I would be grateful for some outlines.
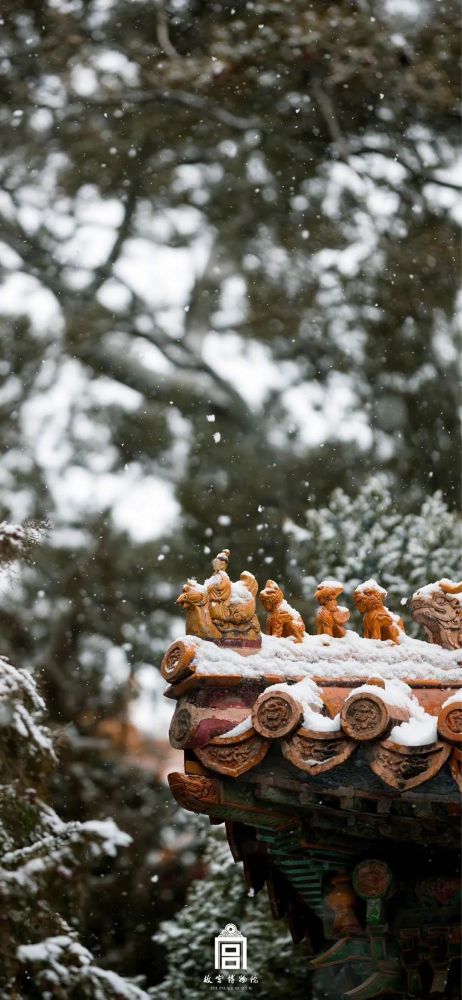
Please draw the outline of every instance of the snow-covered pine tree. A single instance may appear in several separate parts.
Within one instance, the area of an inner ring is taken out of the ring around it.
[[[202,844],[191,841],[189,814],[179,810],[159,773],[162,766],[163,734],[153,702],[152,737],[145,745],[128,721],[128,699],[133,696],[132,669],[161,660],[170,636],[165,610],[173,601],[177,591],[173,588],[160,599],[160,585],[151,579],[151,547],[137,545],[105,524],[103,517],[85,523],[85,532],[65,529],[53,511],[53,530],[42,544],[46,526],[33,520],[20,525],[5,523],[0,527],[0,564],[8,567],[0,579],[0,652],[37,677],[46,706],[46,721],[59,746],[59,767],[48,771],[42,795],[64,821],[102,820],[109,814],[120,828],[131,836],[131,844],[119,854],[117,865],[103,860],[88,872],[82,870],[80,881],[79,930],[81,941],[91,950],[103,968],[109,968],[128,978],[141,977],[146,984],[156,984],[164,975],[163,950],[150,939],[162,920],[167,919],[183,904],[188,883],[201,869]],[[19,556],[21,563],[9,568]]]
[[[235,923],[241,932],[248,937],[249,948],[247,982],[240,985],[238,973],[234,978],[232,997],[238,999],[248,995],[250,976],[255,975],[259,982],[252,986],[251,993],[261,1000],[277,1000],[290,994],[294,1000],[305,1000],[307,993],[307,954],[303,944],[294,950],[285,922],[272,920],[268,900],[264,891],[253,898],[253,893],[247,893],[243,879],[242,864],[234,864],[222,826],[210,828],[205,858],[208,869],[208,877],[191,885],[186,904],[173,920],[165,921],[154,938],[166,948],[169,966],[167,976],[161,984],[150,991],[150,995],[157,1000],[202,1000],[211,994],[211,986],[205,979],[208,975],[216,988],[214,961],[214,939],[228,922]],[[223,985],[227,984],[227,975],[223,975]]]
[[[211,988],[226,990],[230,986],[234,1000],[251,996],[263,1000],[284,1000],[288,995],[293,1000],[324,1000],[328,997],[341,996],[345,990],[357,984],[347,966],[313,972],[309,969],[307,945],[305,940],[294,947],[285,919],[274,921],[265,889],[256,895],[245,887],[242,865],[233,861],[222,825],[209,828],[208,843],[204,858],[208,871],[206,878],[191,885],[188,892],[186,904],[173,920],[164,921],[153,939],[165,947],[168,961],[168,972],[162,983],[148,991],[153,1000],[206,1000],[212,996]],[[214,939],[230,921],[248,938],[248,967],[244,982],[240,980],[241,973],[231,974],[223,973],[220,982],[214,967]],[[202,834],[208,821],[201,817],[197,821]]]
[[[355,587],[366,579],[375,578],[388,590],[388,606],[401,614],[410,633],[425,638],[406,609],[407,600],[418,587],[442,577],[455,577],[460,572],[459,559],[461,540],[461,522],[457,514],[449,510],[440,491],[425,499],[418,513],[402,514],[387,475],[371,476],[353,499],[341,489],[334,490],[327,507],[307,510],[304,525],[286,522],[286,531],[290,549],[289,563],[293,590],[304,595],[304,602],[299,604],[309,630],[313,631],[316,608],[313,596],[318,581],[326,577],[335,577],[345,584],[345,598],[350,598]],[[352,609],[351,626],[360,630],[360,618]]]
[[[22,1000],[26,998],[57,998],[63,1000],[73,997],[91,1000],[141,1000],[148,995],[134,984],[98,966],[89,950],[79,942],[78,919],[83,879],[96,864],[108,864],[121,848],[128,846],[131,838],[120,830],[112,820],[65,823],[41,797],[42,785],[49,770],[58,764],[50,733],[43,724],[45,706],[32,677],[26,670],[15,668],[5,657],[0,657],[0,993],[3,1000]],[[3,523],[0,527],[0,562],[11,563],[12,557],[25,556],[32,540],[29,529]]]

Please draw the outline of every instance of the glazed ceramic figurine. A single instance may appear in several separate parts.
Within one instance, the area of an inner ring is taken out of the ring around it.
[[[266,624],[266,634],[278,637],[292,637],[295,642],[302,642],[305,634],[305,625],[298,611],[292,608],[284,598],[284,593],[274,580],[267,580],[265,587],[260,593],[260,600],[267,613]]]
[[[221,639],[221,633],[211,619],[208,596],[205,587],[194,578],[190,578],[184,585],[182,592],[175,602],[186,610],[186,634],[217,640]]]
[[[337,604],[337,598],[343,591],[343,586],[339,581],[329,579],[319,582],[316,590],[315,597],[320,606],[316,616],[316,622],[317,634],[323,634],[338,638],[344,637],[347,634],[344,625],[350,617],[350,613],[348,609]]]
[[[261,646],[261,631],[256,612],[256,596],[258,589],[257,580],[251,572],[244,571],[237,582],[231,581],[227,571],[230,552],[225,548],[212,561],[213,575],[200,584],[193,578],[188,580],[176,602],[186,609],[186,633],[227,645],[237,647],[244,646],[257,647]]]
[[[419,624],[423,627],[430,642],[439,644],[449,649],[457,649],[462,647],[462,583],[455,583],[447,579],[442,579],[418,590],[411,599],[411,606],[414,617]]]
[[[374,580],[370,579],[356,588],[353,595],[355,604],[358,610],[363,616],[363,636],[368,639],[385,640],[390,640],[399,644],[400,630],[404,632],[404,624],[401,618],[387,609],[383,604],[388,592]]]

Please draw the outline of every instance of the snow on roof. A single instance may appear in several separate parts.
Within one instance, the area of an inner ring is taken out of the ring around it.
[[[336,714],[335,719],[320,713],[324,706],[318,686],[311,678],[307,677],[297,683],[290,685],[286,682],[275,683],[270,687],[271,694],[281,691],[289,693],[300,705],[303,711],[303,726],[317,732],[338,732],[340,728],[340,714]],[[252,724],[251,715],[249,715],[231,730],[223,734],[227,739],[231,736],[237,736],[249,730]]]
[[[320,696],[319,690],[309,677],[291,686],[286,684],[282,685],[273,685],[271,690],[278,687],[286,687],[299,703],[303,710],[303,726],[309,729],[319,732],[332,732],[340,730],[340,716],[338,712],[334,718],[320,713],[319,709],[323,709],[323,702]],[[312,685],[312,690],[307,689],[307,685]]]
[[[420,746],[437,741],[437,717],[427,713],[417,699],[408,685],[402,681],[396,679],[384,681],[385,687],[366,684],[354,689],[345,700],[361,693],[370,693],[379,697],[388,705],[403,709],[409,713],[409,720],[401,722],[393,727],[390,733],[389,739],[396,743],[407,746]]]
[[[411,716],[415,714],[415,707],[420,708],[419,704],[412,694],[411,688],[404,682],[397,679],[384,681],[384,689],[380,686],[366,683],[358,687],[351,691],[346,700],[354,696],[367,693],[375,695],[379,697],[388,705],[394,706],[409,712]]]
[[[454,587],[454,582],[446,578],[442,578],[442,579],[426,585],[420,588],[413,594],[413,598],[425,596],[429,597],[433,594],[436,593],[444,595],[445,597],[454,598],[462,604],[462,592],[458,593],[453,593],[450,591],[445,591],[440,584],[444,584],[450,587]]]
[[[449,705],[455,703],[459,703],[462,699],[462,691],[458,690],[445,700],[441,708],[445,708]]]
[[[423,711],[423,717],[418,719],[412,718],[406,722],[401,723],[392,728],[389,739],[394,742],[406,746],[421,746],[436,742],[438,737],[437,728],[437,718]]]
[[[374,590],[382,594],[382,595],[386,595],[387,591],[378,584],[376,580],[370,579],[355,587],[355,593],[367,591]]]
[[[352,690],[346,700],[354,695],[370,693],[381,698],[388,705],[403,709],[409,713],[409,719],[394,726],[389,735],[390,740],[403,746],[421,746],[434,743],[438,740],[437,717],[428,714],[413,693],[411,688],[400,679],[385,680],[385,688],[367,683]],[[311,678],[307,677],[292,686],[285,682],[277,683],[271,686],[271,692],[286,691],[300,704],[303,710],[303,726],[315,732],[337,732],[341,729],[339,713],[334,718],[321,714],[323,704],[318,686]],[[251,714],[225,734],[226,738],[243,734],[252,728],[252,719]],[[462,694],[458,692],[445,701],[445,705],[460,700]]]
[[[230,737],[236,737],[243,734],[248,731],[252,728],[252,718],[250,714],[247,716],[243,720],[230,730],[228,730],[223,734],[227,739]]]
[[[442,683],[450,681],[462,681],[462,650],[446,650],[438,645],[415,639],[401,633],[399,643],[361,638],[356,632],[349,630],[344,638],[306,635],[303,642],[295,643],[290,639],[262,635],[262,647],[250,655],[242,657],[237,651],[194,636],[182,637],[196,647],[195,664],[195,677],[215,675],[240,676],[247,679],[281,676],[288,680],[319,677],[331,679],[369,678],[375,676],[390,680],[436,681]]]
[[[307,677],[295,684],[290,685],[285,682],[274,683],[271,687],[271,692],[280,691],[289,692],[303,707],[307,706],[314,708],[322,709],[323,702],[320,696],[317,684],[311,678]]]
[[[271,693],[279,691],[286,691],[298,702],[303,710],[303,725],[311,730],[323,732],[340,731],[340,717],[338,713],[333,720],[330,716],[322,715],[320,710],[324,707],[317,684],[308,677],[293,685],[283,682],[272,685],[270,689]]]

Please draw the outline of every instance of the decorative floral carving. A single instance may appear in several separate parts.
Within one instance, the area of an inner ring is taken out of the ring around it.
[[[430,642],[438,644],[449,649],[457,649],[462,647],[462,583],[456,584],[444,579],[416,591],[411,600],[411,606],[415,620],[423,627]]]
[[[171,644],[164,656],[162,660],[160,670],[164,679],[171,683],[175,682],[181,677],[194,672],[195,668],[193,664],[196,651],[195,646],[180,639]]]
[[[453,743],[462,743],[462,693],[459,701],[452,701],[441,709],[438,718],[438,731],[441,736]]]
[[[460,708],[456,708],[452,711],[447,714],[446,718],[446,725],[450,732],[456,734],[462,738],[462,705]]]
[[[209,744],[202,748],[196,748],[195,753],[197,757],[204,766],[223,774],[236,777],[252,768],[262,760],[268,751],[270,743],[256,735],[251,735],[249,739],[242,740],[234,744]]]
[[[316,775],[330,770],[342,764],[351,754],[355,748],[354,742],[346,739],[342,733],[316,733],[303,729],[281,742],[282,753],[294,766],[315,776]]]
[[[449,756],[450,747],[441,743],[436,743],[429,746],[409,748],[388,741],[371,749],[371,768],[386,784],[401,791],[413,788],[429,780],[437,774]]]
[[[305,625],[298,611],[291,607],[285,599],[283,591],[273,579],[266,582],[265,588],[260,593],[260,600],[267,614],[266,621],[266,633],[278,638],[285,637],[291,637],[296,642],[302,642],[305,634]]]
[[[287,735],[300,725],[302,718],[302,707],[288,692],[278,691],[273,693],[270,689],[262,694],[256,701],[252,714],[253,726],[260,735],[269,738],[281,737]]]
[[[449,906],[452,904],[457,904],[460,893],[460,879],[457,877],[444,877],[438,876],[424,879],[423,881],[416,884],[415,889],[417,897],[423,906],[433,906],[435,901],[441,906]]]
[[[392,721],[388,707],[380,697],[371,693],[353,695],[345,701],[341,711],[340,718],[342,728],[347,735],[357,741],[372,740],[384,735],[391,726]]]
[[[389,867],[383,862],[375,859],[364,861],[357,865],[353,873],[353,885],[358,895],[364,899],[383,897],[389,892],[392,884],[392,877]]]
[[[316,622],[317,634],[324,634],[339,638],[343,637],[347,634],[344,625],[350,617],[350,613],[348,609],[337,604],[337,598],[343,591],[343,586],[336,581],[330,580],[325,580],[318,584],[315,597],[320,605],[316,618]]]
[[[214,779],[200,775],[185,775],[178,772],[173,772],[168,775],[169,786],[176,801],[184,808],[197,813],[207,813],[211,807],[219,803],[219,783]]]
[[[176,709],[170,724],[169,734],[169,738],[172,746],[178,749],[183,749],[187,744],[191,734],[192,723],[190,710],[184,706]]]
[[[368,580],[355,589],[353,597],[358,610],[363,616],[363,638],[379,640],[390,640],[399,643],[400,630],[404,632],[404,623],[398,615],[392,613],[384,605],[384,600],[387,595],[387,591],[378,585],[375,580]]]

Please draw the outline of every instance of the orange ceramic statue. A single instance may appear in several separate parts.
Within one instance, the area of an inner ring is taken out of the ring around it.
[[[449,649],[458,649],[462,647],[462,582],[455,583],[448,579],[444,578],[418,590],[411,599],[411,606],[414,617],[424,629],[430,642],[439,644]]]
[[[284,598],[284,593],[274,580],[267,580],[265,587],[260,593],[260,599],[267,614],[266,621],[266,634],[278,637],[292,637],[295,642],[302,642],[305,634],[305,625],[298,611],[292,608]]]
[[[338,638],[346,636],[346,630],[343,625],[348,621],[350,614],[348,609],[337,604],[337,598],[343,591],[343,586],[339,581],[327,579],[319,583],[316,590],[315,597],[320,606],[316,616],[316,620],[317,634],[323,634]]]
[[[354,601],[357,608],[363,616],[363,636],[368,639],[385,640],[390,640],[399,644],[400,630],[404,632],[404,624],[401,618],[387,609],[383,604],[388,592],[374,580],[370,579],[357,587],[354,593]]]
[[[213,575],[201,584],[193,578],[188,580],[176,602],[186,609],[186,633],[236,647],[244,646],[257,647],[261,645],[261,631],[256,612],[256,595],[258,591],[258,582],[252,573],[245,571],[241,574],[239,581],[231,582],[227,572],[228,562],[230,553],[228,549],[223,549],[212,562]]]
[[[204,587],[207,593],[210,606],[211,615],[219,620],[226,617],[232,591],[232,586],[230,578],[227,572],[230,552],[228,549],[225,549],[213,559],[212,563],[213,575],[204,582]]]
[[[212,620],[210,613],[208,595],[204,585],[200,584],[192,577],[184,584],[182,592],[175,602],[186,609],[186,634],[206,638],[219,640],[222,634]]]

